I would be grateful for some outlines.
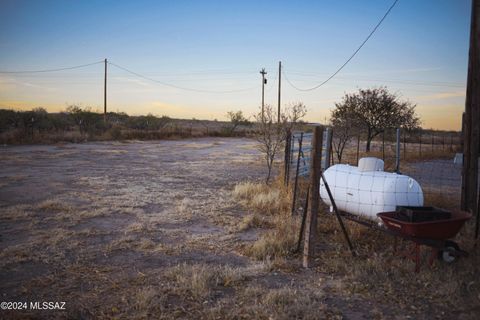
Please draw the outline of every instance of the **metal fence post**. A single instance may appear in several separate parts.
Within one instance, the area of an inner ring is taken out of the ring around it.
[[[294,185],[293,196],[291,212],[291,215],[294,215],[295,213],[296,198],[298,185],[298,179],[300,162],[301,152],[302,154],[303,135],[304,133],[302,132],[300,136],[299,145],[298,155],[297,159],[295,176]]]
[[[400,128],[397,128],[396,131],[396,160],[395,171],[396,173],[400,173],[400,142],[401,144],[400,137],[401,139],[400,132]]]

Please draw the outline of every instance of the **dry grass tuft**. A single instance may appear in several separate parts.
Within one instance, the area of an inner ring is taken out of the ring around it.
[[[262,183],[243,182],[236,185],[232,193],[233,197],[244,205],[259,213],[273,215],[279,214],[288,209],[289,204],[290,194],[286,188],[279,182],[269,185]]]
[[[62,212],[67,213],[72,211],[72,207],[69,205],[64,203],[57,200],[49,199],[51,200],[47,200],[43,201],[36,206],[36,209],[47,212],[57,213]]]
[[[245,318],[274,319],[333,319],[340,318],[341,313],[331,308],[328,309],[324,302],[324,297],[322,292],[305,291],[288,286],[277,288],[264,288],[257,285],[246,287],[241,294],[247,299],[247,310],[243,310]],[[230,318],[227,315],[223,317]]]
[[[273,259],[289,256],[293,252],[296,247],[299,227],[298,224],[298,220],[289,216],[282,216],[274,220],[274,228],[264,233],[252,246],[248,247],[245,251],[246,254],[258,260]]]
[[[253,214],[246,215],[238,225],[238,226],[237,230],[241,232],[241,231],[245,231],[252,228],[272,228],[273,226],[271,219],[268,218],[270,217],[266,217],[257,213],[253,213]]]
[[[274,259],[281,257],[285,257],[291,254],[296,246],[299,224],[297,217],[292,217],[290,212],[291,196],[289,191],[279,179],[271,185],[260,183],[245,182],[237,185],[233,192],[233,196],[254,212],[253,214],[245,217],[239,226],[239,230],[245,230],[252,227],[266,227],[271,229],[263,234],[252,246],[245,248],[245,254],[259,260]]]
[[[176,266],[167,271],[166,276],[175,281],[175,286],[180,293],[186,293],[197,299],[204,299],[209,297],[214,289],[220,287],[227,287],[234,286],[244,280],[245,276],[243,269],[226,266],[222,266],[202,264],[189,265],[189,264],[184,263]]]
[[[179,201],[176,207],[176,213],[181,216],[186,218],[190,218],[193,216],[194,212],[193,208],[195,204],[196,203],[192,200],[188,198],[184,198],[180,201]]]

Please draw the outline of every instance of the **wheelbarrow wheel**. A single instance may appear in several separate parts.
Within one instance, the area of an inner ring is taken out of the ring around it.
[[[444,248],[439,251],[438,254],[438,258],[443,261],[447,263],[451,263],[455,261],[457,257],[454,252],[458,252],[461,251],[459,245],[455,242],[450,240],[446,240],[445,243]]]

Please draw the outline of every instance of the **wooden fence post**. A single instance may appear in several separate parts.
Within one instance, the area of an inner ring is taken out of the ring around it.
[[[316,126],[313,132],[311,157],[310,164],[310,168],[309,203],[310,206],[307,212],[305,227],[304,247],[303,258],[303,267],[307,268],[311,267],[314,254],[317,226],[317,217],[319,205],[319,194],[321,171],[321,159],[322,155],[323,133],[324,129],[323,126]]]

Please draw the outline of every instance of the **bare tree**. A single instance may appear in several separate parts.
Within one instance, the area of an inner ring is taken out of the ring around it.
[[[278,153],[282,148],[289,131],[293,130],[300,119],[304,117],[306,113],[306,109],[302,102],[286,107],[284,112],[280,114],[280,122],[277,122],[277,115],[271,105],[265,105],[263,115],[261,111],[254,116],[258,126],[256,132],[256,138],[259,143],[258,146],[259,150],[263,153],[267,168],[266,184],[269,183],[275,158]]]
[[[344,150],[346,146],[351,140],[353,136],[359,133],[359,124],[354,114],[350,113],[348,109],[344,108],[338,108],[331,111],[331,123],[333,134],[332,144],[339,163],[341,163],[343,155]]]
[[[367,140],[366,151],[370,151],[371,141],[377,136],[389,128],[401,127],[410,130],[416,128],[420,125],[420,120],[415,111],[415,105],[407,101],[400,101],[398,96],[389,92],[386,87],[369,89],[361,89],[356,93],[344,95],[342,102],[335,104],[336,117],[332,118],[332,121],[336,119],[343,121],[349,120],[341,118],[346,116],[352,117],[361,128],[366,131]]]

